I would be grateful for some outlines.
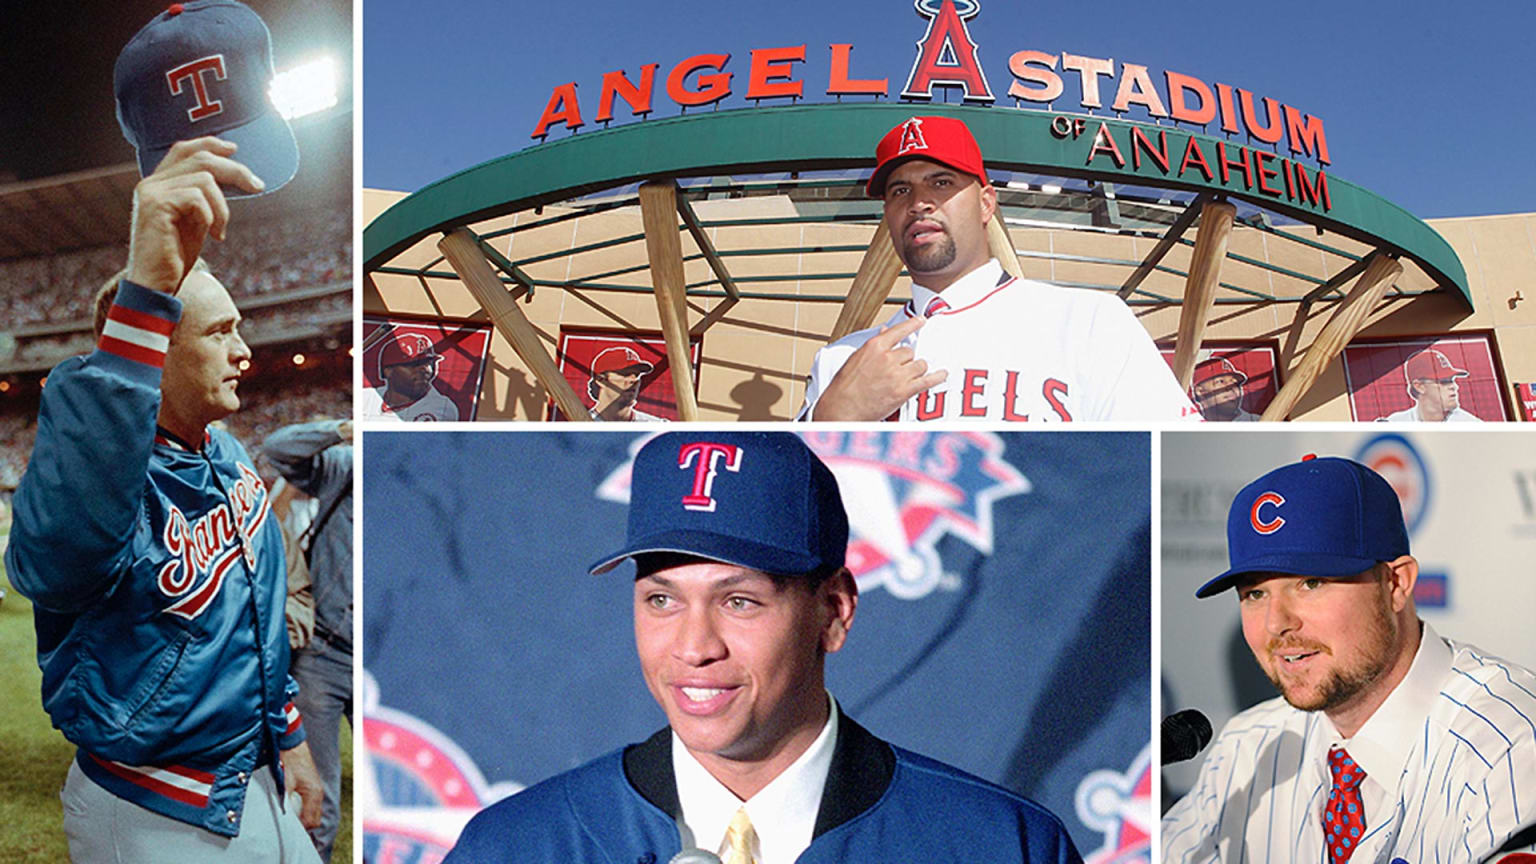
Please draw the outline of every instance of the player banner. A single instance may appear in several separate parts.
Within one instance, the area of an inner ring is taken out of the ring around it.
[[[1033,797],[1062,817],[1088,862],[1147,861],[1151,808],[1149,758],[1149,436],[1143,433],[812,432],[803,437],[837,475],[851,520],[849,563],[860,586],[860,600],[847,647],[828,658],[828,686],[849,715],[881,737]],[[598,577],[586,573],[596,557],[623,544],[631,460],[645,437],[631,434],[463,431],[433,434],[368,434],[364,450],[365,744],[357,781],[368,861],[437,861],[475,810],[512,792],[648,736],[667,722],[640,678],[632,627],[632,566]]]
[[[1279,390],[1277,349],[1274,342],[1219,344],[1203,343],[1198,354],[1188,394],[1207,422],[1257,422]],[[1172,368],[1175,356],[1175,348],[1159,346],[1164,361]]]
[[[361,419],[394,419],[412,422],[474,420],[481,383],[484,375],[491,325],[424,321],[363,316]]]
[[[1343,357],[1353,420],[1361,421],[1382,420],[1393,422],[1496,421],[1508,420],[1491,343],[1487,335],[1460,335],[1426,339],[1354,343],[1345,347]]]
[[[561,328],[557,364],[562,374],[595,419],[610,421],[654,421],[679,419],[673,379],[669,370],[665,339],[662,335],[582,328]],[[693,380],[697,382],[702,336],[690,337],[690,359],[693,370]],[[551,420],[565,419],[551,398],[546,409]]]

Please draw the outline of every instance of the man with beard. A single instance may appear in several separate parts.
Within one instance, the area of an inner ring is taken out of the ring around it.
[[[1310,457],[1275,470],[1245,487],[1232,503],[1227,528],[1231,567],[1195,592],[1202,599],[1235,588],[1245,640],[1281,696],[1248,709],[1228,722],[1207,754],[1195,787],[1162,819],[1162,862],[1316,862],[1439,861],[1476,862],[1536,850],[1536,673],[1445,637],[1417,617],[1413,591],[1418,575],[1397,495],[1380,475],[1349,459]]]
[[[1459,406],[1459,379],[1469,376],[1468,371],[1456,368],[1442,352],[1431,348],[1413,355],[1404,366],[1408,395],[1414,401],[1414,405],[1380,419],[1390,422],[1481,422],[1479,418]]]
[[[884,223],[912,282],[912,299],[882,327],[858,331],[821,349],[814,358],[800,420],[963,420],[1026,421],[1199,419],[1140,322],[1116,296],[1010,277],[989,253],[987,223],[998,212],[997,194],[987,178],[979,147],[964,122],[948,117],[912,117],[890,131],[877,145],[877,166],[866,187],[867,195],[884,200]]]
[[[1206,421],[1253,422],[1260,420],[1259,416],[1243,409],[1243,389],[1247,381],[1247,376],[1233,365],[1230,360],[1220,357],[1214,357],[1197,365],[1191,389],[1194,400]]]
[[[365,390],[362,395],[362,417],[411,421],[455,421],[459,419],[458,409],[452,400],[435,388],[434,383],[441,358],[428,338],[418,333],[396,333],[390,337],[380,352],[378,362],[379,376],[384,382],[384,387]]]
[[[624,346],[614,346],[599,352],[594,358],[587,391],[594,404],[589,410],[591,419],[602,421],[640,421],[661,422],[665,419],[640,410],[635,407],[644,377],[655,369],[653,364],[646,362],[631,348]]]

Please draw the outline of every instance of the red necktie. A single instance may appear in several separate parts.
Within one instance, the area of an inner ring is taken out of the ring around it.
[[[941,298],[935,296],[927,305],[923,313],[925,318],[930,318],[934,315],[949,308],[949,304]]]
[[[1343,748],[1335,748],[1328,753],[1329,768],[1332,775],[1332,788],[1324,811],[1323,824],[1330,864],[1347,864],[1365,831],[1365,820],[1359,786],[1366,774]]]

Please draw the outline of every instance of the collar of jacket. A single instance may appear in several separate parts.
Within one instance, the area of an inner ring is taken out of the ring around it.
[[[884,794],[894,775],[896,757],[892,748],[849,718],[839,709],[839,733],[813,832],[813,839],[847,822],[872,807]],[[625,748],[623,755],[623,769],[627,780],[643,798],[675,819],[681,812],[672,768],[670,728],[663,728],[641,743]]]

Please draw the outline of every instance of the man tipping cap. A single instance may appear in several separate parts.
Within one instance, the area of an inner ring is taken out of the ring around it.
[[[232,158],[250,168],[265,184],[264,194],[285,185],[296,173],[300,156],[291,129],[272,104],[268,92],[274,75],[269,31],[256,12],[235,0],[191,0],[172,4],[143,27],[122,50],[115,63],[114,82],[118,118],[125,137],[136,147],[141,176],[149,176],[176,142],[211,135],[238,145]],[[252,197],[249,193],[222,186],[226,198]]]
[[[744,567],[775,575],[803,575],[836,570],[844,565],[849,533],[847,517],[833,472],[795,435],[779,432],[688,432],[662,434],[643,445],[633,464],[626,545],[596,562],[590,569],[596,575],[611,570],[624,559],[650,553],[683,554]]]
[[[1195,591],[1198,598],[1210,597],[1234,585],[1242,575],[1258,573],[1276,573],[1325,578],[1346,578],[1410,553],[1408,537],[1398,496],[1386,480],[1368,467],[1344,458],[1308,456],[1299,462],[1275,469],[1243,488],[1233,501],[1226,523],[1230,568]]]
[[[868,197],[883,198],[888,175],[898,166],[913,159],[921,158],[943,164],[960,172],[974,176],[985,186],[989,183],[979,146],[967,126],[961,120],[941,116],[911,117],[891,130],[881,139],[876,148],[877,166],[866,187]]]

